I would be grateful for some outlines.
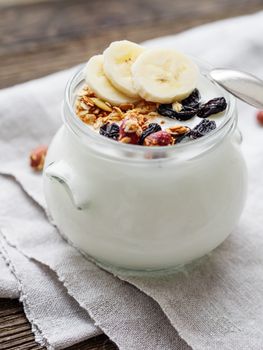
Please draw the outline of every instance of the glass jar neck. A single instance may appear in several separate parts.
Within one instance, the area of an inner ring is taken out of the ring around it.
[[[222,143],[223,139],[229,136],[236,129],[237,121],[237,117],[235,99],[225,91],[221,89],[222,95],[226,98],[228,106],[224,116],[224,120],[219,127],[209,133],[201,138],[184,143],[177,144],[172,146],[160,147],[144,147],[137,145],[132,145],[120,143],[102,136],[95,132],[78,118],[75,113],[74,108],[76,93],[83,84],[84,80],[84,73],[82,67],[72,78],[68,83],[66,87],[62,113],[64,122],[70,132],[88,150],[100,157],[117,161],[140,162],[150,162],[161,161],[165,162],[169,159],[174,158],[185,160],[194,158],[201,155]],[[201,74],[206,75],[211,67],[199,62],[198,63],[201,70]]]

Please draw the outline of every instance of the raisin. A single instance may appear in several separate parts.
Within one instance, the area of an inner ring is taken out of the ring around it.
[[[143,145],[144,141],[145,138],[151,134],[162,130],[161,126],[159,124],[155,123],[150,123],[147,128],[147,129],[144,130],[141,135],[139,140],[138,144]]]
[[[158,106],[157,112],[161,115],[166,116],[172,119],[176,119],[180,121],[185,121],[192,118],[197,112],[198,110],[199,109],[190,107],[186,106],[183,106],[182,110],[179,112],[173,110],[172,108],[172,104],[162,104]]]
[[[192,132],[189,132],[176,138],[175,142],[176,144],[181,143],[181,141],[189,139],[189,137],[191,133]]]
[[[157,112],[161,115],[166,116],[170,118],[174,119],[174,112],[172,108],[172,104],[160,104],[157,110]]]
[[[181,101],[181,102],[184,107],[186,106],[191,108],[195,108],[195,109],[199,107],[199,102],[201,97],[200,93],[198,89],[194,89],[192,93],[185,99]]]
[[[206,118],[211,115],[224,111],[226,109],[227,105],[226,101],[224,97],[218,97],[220,98],[215,98],[201,105],[197,113],[197,116],[201,118]]]
[[[194,108],[186,106],[184,106],[182,110],[179,112],[175,112],[176,114],[176,119],[180,121],[185,121],[190,119],[195,116],[198,110],[198,108]]]
[[[216,128],[216,124],[215,121],[207,120],[209,119],[205,119],[203,120],[191,130],[190,134],[190,138],[194,139],[199,138],[205,135],[210,132]]]
[[[189,138],[191,134],[192,131],[189,127],[189,129],[185,134],[179,135],[179,136],[175,138],[175,143],[177,144],[184,140],[190,139]]]
[[[99,133],[104,136],[115,140],[118,140],[119,134],[119,126],[115,123],[109,124],[111,123],[106,123],[100,127],[100,129]]]
[[[172,104],[161,104],[158,109],[158,113],[164,116],[181,121],[185,121],[191,119],[198,111],[200,98],[200,94],[198,89],[194,89],[192,93],[185,99],[181,101],[182,107],[181,111],[176,111],[172,109]]]

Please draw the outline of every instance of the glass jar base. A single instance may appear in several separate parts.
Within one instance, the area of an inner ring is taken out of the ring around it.
[[[204,256],[193,260],[187,263],[183,264],[179,264],[174,266],[157,269],[153,268],[154,269],[140,269],[124,268],[116,265],[112,265],[104,261],[99,260],[89,256],[89,259],[99,267],[111,273],[115,276],[122,277],[120,276],[128,277],[130,276],[135,277],[159,277],[171,275],[181,273],[187,274],[193,269],[204,262],[211,254],[210,252]]]

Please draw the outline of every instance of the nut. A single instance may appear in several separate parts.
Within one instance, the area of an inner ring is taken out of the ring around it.
[[[160,131],[153,133],[146,137],[143,144],[146,146],[163,146],[172,145],[174,142],[174,140],[170,133],[169,133],[165,131]]]
[[[263,110],[259,110],[257,113],[257,115],[256,115],[258,123],[263,126]]]
[[[131,138],[126,136],[127,137],[123,137],[120,141],[122,143],[127,143],[125,144],[133,143],[131,141],[133,140]]]
[[[139,124],[137,120],[138,119],[132,118],[131,119],[125,118],[122,122],[120,126],[120,128],[119,141],[127,143],[136,144],[137,144],[142,133],[142,129]],[[127,138],[128,138],[130,142],[126,142],[128,141]],[[124,141],[122,140],[125,139]]]
[[[166,129],[166,131],[172,135],[174,137],[183,135],[189,132],[190,130],[190,128],[185,126],[177,125]]]
[[[95,105],[99,108],[107,112],[111,112],[112,110],[112,108],[107,104],[100,99],[95,97],[91,97],[93,98],[90,98]]]
[[[172,105],[172,109],[178,113],[182,110],[182,106],[183,107],[181,103],[177,102],[174,102]]]
[[[96,120],[96,115],[92,114],[91,114],[87,113],[89,114],[84,114],[83,117],[80,113],[80,116],[83,122],[87,124],[94,124]]]
[[[30,154],[30,165],[33,169],[37,171],[41,171],[43,168],[46,155],[48,147],[44,145],[41,145],[33,150]]]
[[[119,104],[119,108],[123,111],[125,112],[134,108],[134,104],[130,103],[124,103],[120,105]]]
[[[86,96],[82,96],[81,98],[82,102],[83,100],[85,104],[90,107],[94,107],[94,103],[90,97]]]

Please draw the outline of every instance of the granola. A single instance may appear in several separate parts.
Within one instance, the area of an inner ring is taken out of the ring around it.
[[[91,127],[97,132],[104,136],[119,142],[147,146],[162,146],[175,144],[181,142],[183,139],[187,141],[192,139],[192,130],[187,126],[175,124],[176,125],[167,125],[163,130],[161,126],[166,123],[165,119],[172,119],[182,121],[192,118],[203,105],[199,104],[200,94],[196,88],[191,95],[186,99],[180,102],[175,102],[171,104],[161,104],[147,101],[142,99],[135,103],[123,103],[116,107],[109,102],[99,98],[86,84],[80,91],[77,96],[75,106],[75,110],[77,115],[83,122]],[[218,98],[211,101],[219,100]]]
[[[85,123],[92,126],[95,130],[100,128],[103,125],[109,122],[120,122],[124,119],[136,119],[141,127],[147,127],[147,123],[152,119],[158,116],[157,109],[157,103],[149,102],[142,100],[135,104],[129,103],[124,103],[118,106],[113,106],[108,102],[106,102],[96,96],[96,95],[88,86],[84,86],[78,95],[75,106],[75,110],[78,117]]]

